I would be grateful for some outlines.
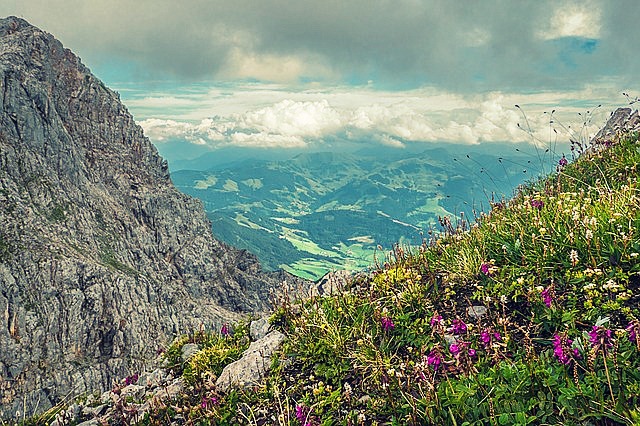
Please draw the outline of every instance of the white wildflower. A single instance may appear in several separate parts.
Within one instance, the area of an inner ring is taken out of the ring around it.
[[[571,262],[572,266],[576,266],[579,260],[577,251],[572,249],[570,253],[569,258]]]

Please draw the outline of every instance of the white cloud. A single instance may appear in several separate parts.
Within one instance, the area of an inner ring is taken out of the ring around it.
[[[596,4],[592,1],[584,1],[580,3],[570,4],[558,4],[556,9],[553,14],[546,29],[538,34],[539,37],[546,40],[564,37],[579,37],[595,39],[599,38],[601,34],[601,15],[600,10]]]
[[[400,93],[374,91],[366,87],[300,91],[287,91],[274,86],[264,89],[249,86],[227,91],[227,96],[221,96],[219,90],[208,90],[204,93],[215,97],[211,104],[199,92],[193,97],[200,97],[206,106],[185,113],[187,117],[197,117],[196,120],[173,120],[153,118],[140,122],[148,136],[155,142],[181,138],[192,143],[205,143],[211,146],[229,145],[297,148],[319,143],[324,139],[343,138],[401,147],[409,143],[445,142],[474,144],[492,142],[528,142],[543,145],[556,137],[566,141],[569,137],[568,123],[575,123],[573,129],[580,129],[583,118],[576,114],[585,112],[580,99],[587,95],[590,99],[611,98],[613,92],[609,89],[590,88],[581,93],[567,92],[524,95],[495,92],[466,98],[429,88]],[[584,130],[592,134],[606,119],[607,109],[603,109]],[[558,134],[550,131],[551,110],[558,109],[553,117]],[[231,112],[202,117],[214,109]],[[523,105],[524,114],[515,107],[516,103]]]
[[[299,148],[304,147],[307,145],[303,138],[298,136],[256,132],[258,133],[232,133],[229,138],[229,144],[237,146],[248,147],[273,148]]]
[[[329,105],[328,100],[323,100],[311,102],[298,102],[291,100],[284,100],[272,106],[249,112],[243,115],[234,117],[238,123],[248,128],[257,129],[258,131],[292,136],[307,137],[320,137],[338,131],[342,125],[341,114]]]
[[[170,120],[152,118],[143,121],[139,124],[144,128],[145,135],[155,142],[162,142],[168,139],[177,138],[182,138],[189,139],[188,136],[193,130],[193,126],[189,123]]]

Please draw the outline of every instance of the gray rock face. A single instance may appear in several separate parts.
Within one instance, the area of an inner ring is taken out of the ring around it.
[[[170,180],[167,165],[119,100],[119,96],[96,79],[77,57],[52,36],[17,18],[0,19],[0,336],[0,402],[4,417],[25,409],[28,415],[43,411],[69,394],[109,389],[113,381],[142,370],[142,366],[176,335],[200,326],[218,328],[224,322],[237,320],[241,313],[267,310],[268,291],[286,278],[281,273],[263,274],[254,256],[229,247],[215,240],[200,202],[178,192]]]

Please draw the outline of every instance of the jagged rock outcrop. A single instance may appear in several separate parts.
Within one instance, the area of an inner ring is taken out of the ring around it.
[[[176,334],[201,326],[212,327],[238,318],[239,313],[266,309],[270,291],[285,278],[281,273],[263,274],[255,257],[215,241],[200,202],[178,192],[170,180],[167,165],[114,93],[92,75],[76,56],[52,36],[15,17],[0,19],[0,405],[6,418],[20,411],[32,414],[46,409],[67,395],[109,388],[114,380],[134,373]]]
[[[618,134],[624,132],[633,132],[640,131],[640,116],[637,110],[633,110],[630,108],[617,108],[611,115],[606,123],[593,138],[593,142],[600,143],[605,143],[610,140]]]

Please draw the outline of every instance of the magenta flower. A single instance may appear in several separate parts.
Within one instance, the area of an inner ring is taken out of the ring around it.
[[[467,327],[465,323],[463,321],[459,319],[455,319],[452,324],[452,328],[451,329],[454,334],[462,334],[466,332],[467,331]]]
[[[126,386],[137,383],[139,376],[136,372],[135,374],[126,377],[125,380],[125,384]]]
[[[568,162],[568,161],[564,155],[563,156],[559,161],[558,163],[560,167],[564,167],[567,166]]]
[[[626,328],[627,333],[628,331],[629,339],[630,341],[636,343],[637,341],[638,333],[640,333],[640,321],[634,320],[636,321],[631,321],[627,327]]]
[[[540,200],[534,200],[536,199],[530,201],[531,208],[532,207],[537,209],[541,209],[544,205],[544,202]]]
[[[222,324],[221,333],[222,336],[227,337],[230,335],[230,329],[227,323]]]
[[[307,417],[307,413],[308,409],[303,405],[297,405],[295,408],[295,415],[297,420],[303,425]]]
[[[427,364],[433,368],[436,371],[442,362],[442,357],[438,350],[433,349],[427,356]]]
[[[452,355],[456,356],[459,354],[461,350],[460,345],[454,343],[449,346],[449,349],[452,354]]]
[[[501,334],[498,332],[492,332],[491,329],[485,329],[480,333],[480,337],[479,339],[482,344],[487,348],[491,345],[492,342],[497,341],[501,341]]]
[[[561,363],[565,365],[569,365],[573,359],[579,359],[580,355],[577,348],[572,348],[573,341],[564,334],[559,334],[554,334],[552,343],[553,345],[554,355],[558,360]]]
[[[395,327],[395,325],[391,319],[389,317],[383,316],[381,319],[381,324],[384,331],[387,332],[391,330]]]
[[[485,330],[481,332],[480,336],[480,340],[485,346],[489,346],[491,342],[491,334],[487,331]]]
[[[202,397],[201,403],[201,407],[204,409],[210,408],[210,407],[218,405],[219,401],[216,397],[212,397],[206,398],[208,397]]]
[[[553,301],[551,294],[551,287],[546,287],[541,293],[541,295],[543,299],[544,304],[549,308],[551,307],[552,299]]]
[[[588,333],[592,347],[599,347],[601,346],[607,348],[613,346],[611,341],[612,337],[612,330],[599,326],[594,325],[589,333]]]
[[[489,275],[489,265],[485,263],[484,262],[481,266],[480,264],[480,270],[483,274],[488,275]]]
[[[480,269],[483,274],[488,276],[490,275],[489,264],[485,263],[482,263]]]
[[[476,355],[477,354],[475,349],[469,349],[468,352],[469,357],[475,357]]]

